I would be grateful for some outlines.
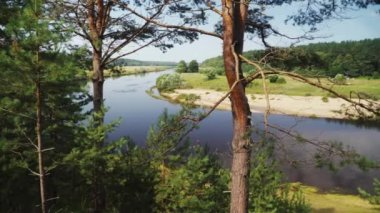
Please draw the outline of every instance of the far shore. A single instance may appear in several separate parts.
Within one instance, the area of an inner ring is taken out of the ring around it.
[[[274,94],[269,94],[270,109],[270,113],[275,114],[291,115],[305,117],[333,118],[338,119],[343,119],[348,117],[344,113],[350,105],[350,103],[344,100],[337,98],[329,98],[327,99],[320,96],[293,96]],[[193,103],[200,106],[211,107],[226,94],[222,92],[212,90],[200,89],[177,89],[172,93],[164,93],[162,95],[175,101],[180,94],[193,94],[200,97]],[[267,108],[265,96],[261,94],[255,94],[253,95],[247,94],[248,101],[252,112],[258,112],[263,113]],[[216,108],[226,110],[231,110],[230,100],[227,98]],[[351,109],[350,113],[354,113]]]
[[[104,77],[116,77],[130,75],[141,74],[153,72],[160,72],[175,68],[172,66],[125,66],[114,70],[108,69],[104,70]],[[87,75],[90,79],[92,77],[93,73],[92,71],[86,71]]]

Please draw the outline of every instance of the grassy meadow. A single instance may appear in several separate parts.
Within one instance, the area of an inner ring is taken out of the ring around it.
[[[333,213],[331,212],[338,213],[371,213],[380,212],[380,206],[371,204],[367,201],[361,198],[357,195],[343,194],[335,192],[320,192],[317,188],[309,186],[302,185],[301,188],[306,200],[310,204],[312,208],[312,212],[325,213]],[[299,185],[298,183],[294,183],[294,185]]]
[[[349,96],[351,92],[356,92],[365,93],[371,95],[375,99],[380,99],[380,79],[368,79],[363,77],[359,78],[348,79],[346,85],[335,85],[327,79],[321,79],[322,84],[333,89],[342,94]],[[270,94],[280,94],[294,96],[328,96],[327,92],[304,83],[299,82],[288,77],[285,77],[286,83],[283,84],[279,83],[269,83],[269,80],[267,79]],[[211,80],[207,80],[206,75],[199,73],[182,73],[182,77],[190,88],[210,89],[220,91],[227,91],[228,87],[226,79],[224,76],[217,76],[216,79]],[[262,79],[257,79],[250,84],[247,88],[247,94],[263,94]],[[312,80],[317,82],[317,79],[310,79]]]

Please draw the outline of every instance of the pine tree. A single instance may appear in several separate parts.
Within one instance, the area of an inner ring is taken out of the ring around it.
[[[16,182],[20,187],[18,191],[14,189],[2,191],[1,200],[6,200],[5,211],[24,211],[36,206],[35,192],[40,191],[40,207],[42,212],[48,212],[48,191],[46,187],[53,177],[46,177],[47,172],[51,173],[58,156],[58,150],[66,149],[73,132],[73,127],[81,118],[80,113],[81,97],[74,93],[80,91],[80,84],[73,79],[79,71],[68,54],[62,52],[62,43],[68,36],[61,32],[59,23],[49,19],[48,12],[52,9],[44,1],[38,0],[25,1],[24,7],[20,7],[6,24],[4,32],[12,40],[8,47],[1,51],[0,63],[2,68],[0,84],[1,97],[0,102],[2,119],[1,125],[0,153],[1,151],[0,165],[6,165],[8,161],[13,163],[4,169],[14,173],[7,175],[22,181]],[[39,188],[31,184],[29,171],[39,178]],[[15,198],[21,197],[25,203],[9,199],[7,195],[16,193]],[[1,185],[9,183],[6,177],[0,176]],[[10,184],[15,187],[15,182]]]

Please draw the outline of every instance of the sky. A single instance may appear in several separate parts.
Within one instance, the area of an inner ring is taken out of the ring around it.
[[[327,20],[318,26],[318,31],[312,35],[318,38],[308,41],[304,41],[299,44],[336,41],[336,42],[348,40],[360,40],[365,39],[380,38],[380,14],[376,12],[380,10],[380,6],[372,6],[365,10],[350,11],[346,11],[343,15],[346,19],[338,20]],[[181,60],[189,61],[194,60],[201,62],[209,58],[218,56],[222,54],[222,41],[213,37],[201,35],[197,41],[176,46],[165,53],[156,48],[152,47],[145,48],[127,57],[133,59],[151,61],[172,61],[177,62]],[[302,27],[295,27],[290,24],[285,24],[284,21],[289,12],[295,12],[294,6],[281,6],[281,7],[269,9],[269,14],[276,14],[273,21],[271,23],[274,28],[283,33],[292,36],[302,35],[306,28]],[[258,40],[246,38],[244,50],[263,49],[263,45]],[[275,46],[287,46],[291,44],[288,39],[276,37],[269,37],[269,43]],[[213,31],[213,22],[218,17],[210,17],[210,24],[206,26],[206,30]]]

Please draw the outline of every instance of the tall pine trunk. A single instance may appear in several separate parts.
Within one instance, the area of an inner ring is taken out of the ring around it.
[[[251,145],[251,138],[250,134],[251,128],[251,114],[247,98],[245,94],[245,88],[244,81],[238,81],[243,77],[240,62],[236,60],[234,53],[241,54],[243,49],[244,35],[246,15],[246,5],[238,3],[234,4],[234,0],[223,0],[223,24],[224,28],[223,41],[223,52],[225,72],[230,89],[235,85],[231,92],[230,97],[233,119],[233,141],[232,139],[233,156],[231,170],[231,196],[230,213],[243,213],[248,211],[248,196],[250,163]]]
[[[96,119],[94,128],[96,128],[103,124],[104,117],[101,111],[102,110],[103,102],[104,66],[102,63],[103,58],[102,48],[104,29],[104,24],[106,20],[104,13],[104,4],[103,0],[86,0],[88,26],[89,28],[93,50],[92,66],[93,70],[93,79],[92,77],[93,85],[93,109],[95,113],[101,113],[93,117]],[[89,211],[97,213],[104,212],[106,208],[106,196],[105,189],[102,182],[102,175],[100,171],[99,173],[97,162],[95,162],[92,187],[92,209]],[[96,146],[102,146],[103,141],[94,141],[96,144]]]
[[[36,146],[38,157],[39,178],[40,188],[40,194],[41,208],[41,212],[44,213],[46,212],[46,208],[45,187],[45,174],[43,158],[43,154],[42,133],[42,127],[41,122],[42,124],[41,107],[41,86],[39,76],[38,77],[36,84],[35,82],[36,90],[36,94],[35,92],[36,98],[36,128],[35,128],[37,139],[37,148]]]
[[[94,47],[93,52],[93,97],[94,113],[101,113],[95,116],[95,124],[94,129],[103,124],[104,117],[102,112],[101,112],[103,104],[103,93],[104,75],[103,73],[104,69],[101,63],[101,59],[102,55],[101,49],[95,49]],[[100,213],[105,211],[106,205],[106,193],[102,181],[102,174],[98,172],[97,166],[95,163],[93,182],[93,196],[93,207],[92,212],[96,213]],[[104,141],[95,142],[98,146],[102,146],[103,142]]]

